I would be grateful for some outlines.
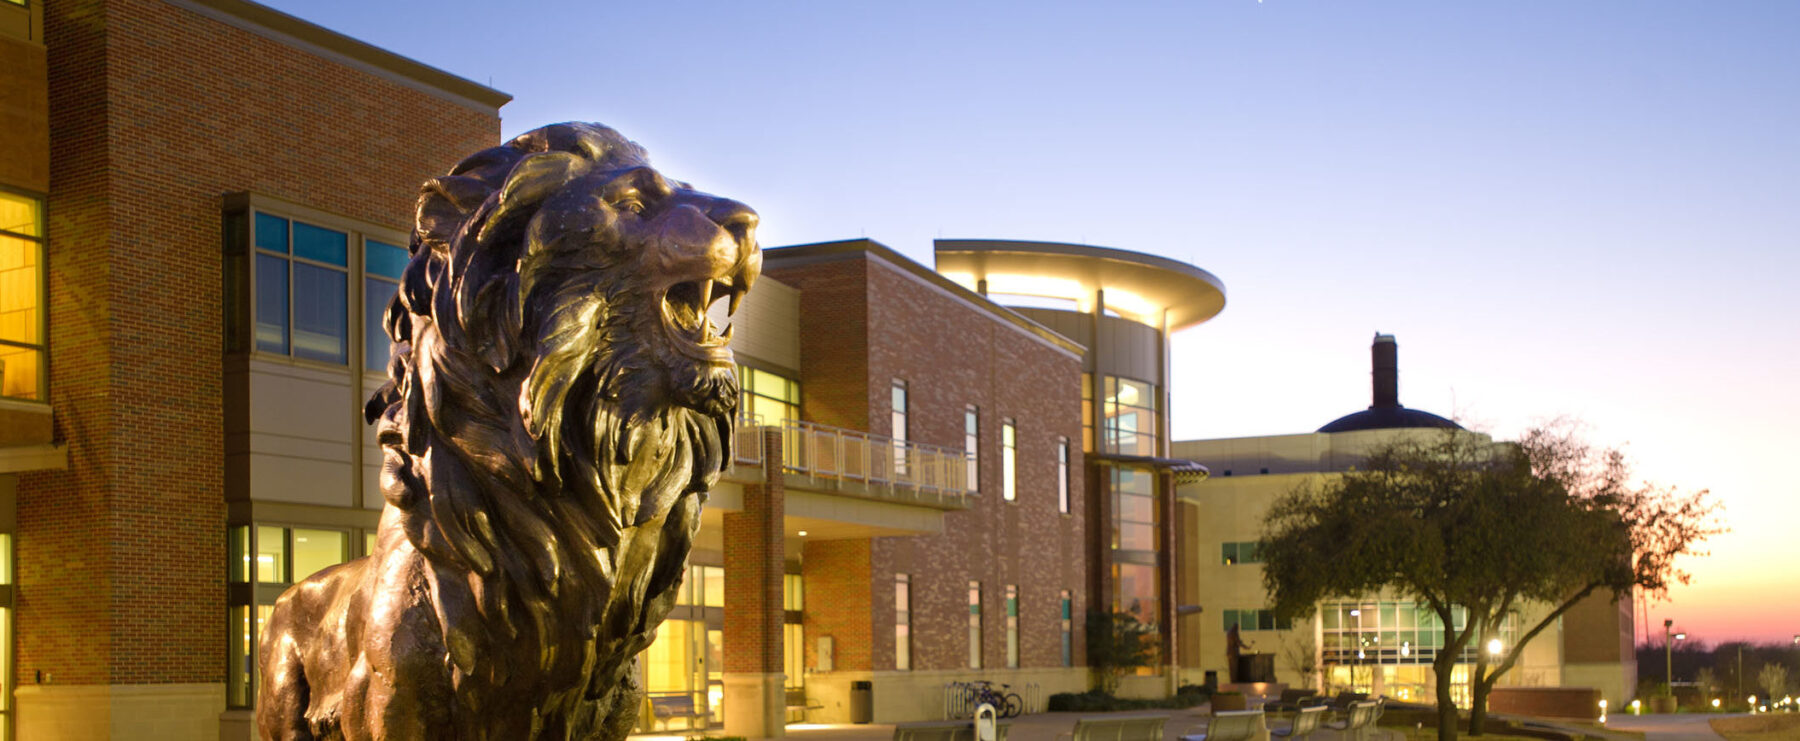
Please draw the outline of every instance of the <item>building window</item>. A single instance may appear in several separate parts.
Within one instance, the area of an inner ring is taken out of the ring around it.
[[[1072,596],[1071,591],[1065,589],[1060,591],[1060,625],[1062,666],[1067,667],[1073,666]]]
[[[981,636],[982,632],[981,603],[981,586],[979,581],[970,581],[968,594],[969,616],[968,632],[969,660],[969,669],[982,669],[982,653]]]
[[[43,212],[42,200],[0,190],[0,398],[47,401],[47,370]]]
[[[228,704],[234,707],[254,706],[257,680],[256,653],[259,637],[272,613],[276,600],[287,588],[319,571],[347,560],[350,542],[349,531],[335,529],[288,527],[273,525],[239,525],[228,529],[228,659],[227,694]]]
[[[1006,585],[1005,590],[1006,661],[1006,668],[1019,668],[1019,608],[1018,587],[1014,585]]]
[[[895,378],[891,386],[891,436],[894,442],[894,471],[897,476],[904,476],[907,472],[907,448],[905,444],[908,439],[908,399],[906,382]]]
[[[1088,373],[1083,373],[1081,377],[1082,419],[1083,429],[1082,446],[1083,452],[1090,453],[1095,452],[1095,412],[1093,394],[1093,375]]]
[[[780,374],[739,364],[738,371],[742,392],[739,416],[742,421],[755,425],[784,426],[788,422],[800,420],[800,382]]]
[[[1058,512],[1066,514],[1070,512],[1070,472],[1069,468],[1070,448],[1069,440],[1065,437],[1060,437],[1057,444],[1057,474]]]
[[[1118,454],[1152,456],[1158,455],[1158,427],[1155,405],[1156,387],[1148,383],[1112,376],[1106,376],[1104,394],[1105,407],[1103,411],[1103,452]]]
[[[1005,419],[1002,425],[1002,489],[1003,499],[1010,501],[1016,500],[1017,494],[1017,478],[1016,473],[1017,451],[1016,426],[1013,420]]]
[[[910,614],[910,589],[909,574],[895,574],[895,668],[902,671],[911,669]]]
[[[965,410],[966,488],[971,491],[979,491],[979,409],[970,404]]]
[[[804,594],[804,579],[802,575],[789,573],[783,575],[784,637],[783,649],[784,655],[783,664],[788,688],[799,688],[804,687],[805,667]],[[717,668],[722,672],[722,664]]]
[[[409,255],[405,248],[372,239],[364,239],[364,294],[363,298],[364,366],[367,371],[385,372],[390,358],[391,344],[384,325],[389,306],[398,289],[398,282],[409,260]]]
[[[1226,565],[1249,564],[1261,563],[1259,542],[1227,542],[1222,544],[1222,563]]]
[[[1228,631],[1235,626],[1242,632],[1256,631],[1289,630],[1293,629],[1292,620],[1277,620],[1273,610],[1263,609],[1253,610],[1223,610],[1223,628]]]
[[[361,371],[385,373],[392,347],[384,324],[410,256],[400,232],[309,212],[304,207],[283,205],[264,198],[235,193],[226,197],[224,244],[227,353],[261,352],[344,366],[356,363]]]
[[[1115,563],[1113,568],[1116,593],[1113,611],[1130,613],[1140,622],[1153,625],[1159,622],[1159,598],[1157,584],[1157,569],[1154,565],[1129,563]]]
[[[252,271],[256,296],[254,318],[256,350],[341,365],[349,361],[347,336],[349,235],[344,232],[257,211],[252,221],[252,243],[255,247]]]
[[[1155,474],[1150,471],[1119,467],[1110,469],[1110,474],[1114,498],[1113,549],[1118,550],[1152,552],[1157,551],[1156,533],[1159,521],[1154,488]]]

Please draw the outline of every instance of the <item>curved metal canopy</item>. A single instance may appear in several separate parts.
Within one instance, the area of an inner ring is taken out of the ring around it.
[[[1225,306],[1225,288],[1218,277],[1190,264],[1154,255],[1111,248],[1051,242],[945,239],[934,242],[936,271],[975,291],[984,281],[988,292],[1073,300],[1085,310],[1091,310],[1097,293],[1103,291],[1105,308],[1149,325],[1173,331],[1196,325],[1216,316]]]

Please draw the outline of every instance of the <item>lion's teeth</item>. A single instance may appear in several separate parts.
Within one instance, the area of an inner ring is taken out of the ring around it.
[[[712,279],[703,280],[698,283],[698,295],[700,302],[698,309],[703,314],[711,304],[713,300],[713,291],[715,283]]]
[[[719,334],[719,339],[726,341],[731,339],[735,324],[727,326],[723,333]]]
[[[742,299],[746,292],[739,290],[733,290],[730,295],[729,303],[727,313],[728,316],[735,315],[741,303]]]

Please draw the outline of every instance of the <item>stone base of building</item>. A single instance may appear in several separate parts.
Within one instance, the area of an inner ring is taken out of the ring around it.
[[[873,689],[873,722],[884,724],[945,719],[947,710],[946,686],[951,683],[984,680],[1008,685],[1029,702],[1035,700],[1032,710],[1041,710],[1051,694],[1085,691],[1088,687],[1088,670],[1084,667],[1027,668],[1025,669],[855,672],[845,671],[808,674],[806,678],[806,693],[809,704],[823,706],[806,712],[805,721],[823,723],[851,723],[851,682],[871,681]],[[1026,696],[1031,686],[1035,686],[1035,698]],[[800,720],[797,711],[793,720]]]
[[[1591,687],[1599,690],[1601,697],[1609,702],[1609,707],[1616,709],[1624,708],[1635,695],[1637,680],[1637,667],[1635,662],[1587,663],[1565,665],[1562,670],[1561,685],[1567,687]]]
[[[784,674],[728,673],[723,675],[724,729],[726,734],[751,738],[779,738],[785,736],[785,715]]]
[[[17,738],[25,739],[57,739],[63,741],[81,741],[115,739],[156,739],[217,741],[220,731],[220,715],[225,709],[225,689],[222,683],[193,684],[103,685],[29,685],[15,690]]]

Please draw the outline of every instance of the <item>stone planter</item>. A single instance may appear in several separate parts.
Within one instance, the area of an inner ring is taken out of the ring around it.
[[[1651,696],[1649,706],[1653,714],[1674,714],[1677,710],[1677,705],[1676,698],[1672,696]]]

